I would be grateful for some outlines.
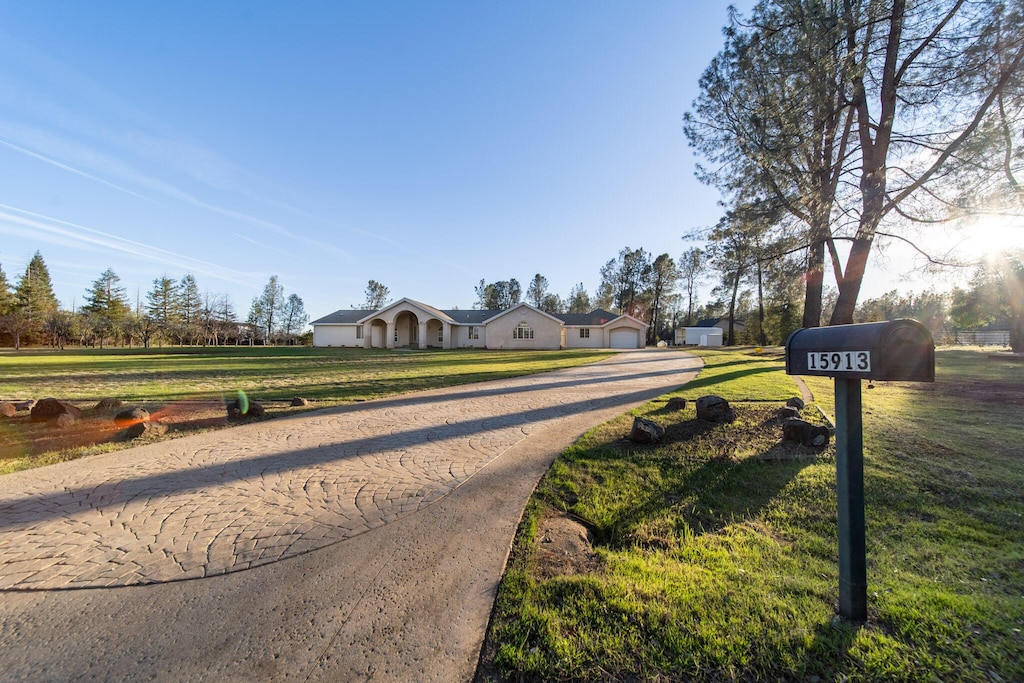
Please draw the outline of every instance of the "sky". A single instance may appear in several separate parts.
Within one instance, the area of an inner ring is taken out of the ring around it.
[[[619,2],[588,0],[493,2],[97,2],[0,0],[0,265],[13,284],[37,250],[44,256],[59,300],[68,309],[81,305],[92,282],[108,267],[116,271],[132,303],[144,300],[156,277],[194,275],[202,292],[229,296],[242,319],[271,276],[302,298],[312,319],[362,304],[368,279],[385,283],[394,299],[410,297],[440,308],[473,308],[476,283],[517,278],[525,286],[539,272],[563,298],[579,282],[593,294],[601,266],[626,246],[679,257],[686,231],[715,224],[721,212],[718,193],[694,179],[695,160],[682,131],[682,118],[697,94],[700,74],[721,46],[727,3],[698,0]],[[904,258],[890,255],[873,264],[862,297],[906,286]]]

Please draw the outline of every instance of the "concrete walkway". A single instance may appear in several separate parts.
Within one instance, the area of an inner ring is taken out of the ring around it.
[[[0,477],[0,669],[5,679],[44,680],[141,678],[231,680],[467,680],[472,676],[494,594],[523,505],[553,457],[586,429],[689,380],[700,367],[700,360],[670,349],[623,353],[601,363],[535,376],[445,389],[331,409],[189,437]]]

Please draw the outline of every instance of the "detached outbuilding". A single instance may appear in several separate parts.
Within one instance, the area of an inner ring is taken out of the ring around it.
[[[411,299],[404,298],[379,310],[340,310],[312,322],[314,347],[397,348],[441,348],[536,349],[591,348],[637,349],[644,346],[647,324],[629,315],[618,315],[599,309],[587,314],[551,314],[525,303],[503,310],[441,310]]]

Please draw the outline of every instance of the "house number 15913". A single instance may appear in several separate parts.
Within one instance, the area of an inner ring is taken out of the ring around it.
[[[855,372],[870,372],[870,351],[835,351],[833,352],[808,352],[808,369],[818,371]]]

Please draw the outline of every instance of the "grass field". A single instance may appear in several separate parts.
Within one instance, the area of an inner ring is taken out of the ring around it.
[[[663,398],[635,411],[668,427],[667,440],[658,446],[638,447],[625,440],[632,414],[597,428],[561,456],[544,479],[525,514],[499,594],[481,666],[481,680],[620,681],[708,680],[713,681],[1024,681],[1024,364],[997,360],[978,350],[939,350],[935,384],[881,383],[864,391],[869,620],[861,626],[837,619],[838,587],[834,447],[789,460],[764,460],[780,439],[773,411],[797,391],[780,360],[731,350],[707,351],[705,372],[678,393],[690,399],[713,392],[735,402],[737,421],[721,426],[700,425],[691,407],[677,414],[664,411]],[[548,545],[566,515],[592,538],[584,560],[551,562]],[[826,378],[807,378],[821,409],[832,414],[832,382]]]
[[[173,347],[161,349],[120,349],[64,351],[30,350],[0,352],[0,401],[51,397],[72,402],[87,411],[83,419],[72,428],[59,430],[45,424],[31,423],[27,413],[0,419],[0,474],[124,447],[111,420],[115,411],[91,410],[102,397],[116,398],[131,406],[143,406],[172,426],[170,437],[198,429],[225,425],[224,404],[242,393],[268,407],[268,416],[302,409],[288,407],[292,397],[304,397],[317,407],[372,399],[390,395],[553,370],[591,362],[610,355],[605,351],[494,351],[472,350],[423,351],[309,348],[305,347]]]

